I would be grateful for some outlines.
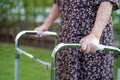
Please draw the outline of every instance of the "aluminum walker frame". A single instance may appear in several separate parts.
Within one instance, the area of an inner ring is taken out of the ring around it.
[[[59,51],[64,48],[80,48],[81,44],[77,43],[62,43],[58,44],[58,36],[57,33],[53,32],[46,31],[42,33],[36,31],[32,31],[26,30],[24,31],[23,31],[19,33],[18,34],[15,39],[15,43],[17,54],[16,52],[15,63],[15,80],[18,80],[18,69],[19,55],[22,54],[23,54],[36,61],[48,67],[51,67],[51,80],[56,80],[56,59]],[[23,35],[26,34],[36,34],[34,35],[38,34],[42,34],[48,36],[54,36],[55,38],[56,45],[57,43],[58,45],[53,49],[51,57],[52,57],[52,63],[51,64],[47,62],[43,61],[40,59],[35,58],[34,56],[28,53],[21,49],[20,50],[19,43],[19,38]],[[112,51],[117,53],[120,54],[120,49],[116,47],[108,46],[99,44],[97,51],[98,50],[103,50]],[[120,66],[118,67],[117,76],[117,80],[120,80]]]
[[[51,73],[52,71],[51,80],[56,80],[56,59],[59,51],[64,48],[80,48],[81,46],[81,44],[77,43],[78,44],[74,43],[62,43],[58,44],[53,50],[52,55],[52,63],[51,67],[52,65],[51,69],[52,67]],[[96,50],[101,50],[102,51],[103,50],[116,52],[116,53],[120,54],[120,49],[115,47],[103,45],[99,44],[98,49]],[[118,67],[117,76],[117,80],[120,80],[120,66]],[[119,62],[119,64],[120,64],[120,63]]]
[[[19,62],[20,54],[23,54],[28,57],[36,61],[37,62],[38,62],[43,65],[47,67],[51,67],[51,64],[47,62],[43,61],[40,59],[39,59],[28,53],[22,49],[20,47],[20,40],[18,39],[22,38],[20,37],[26,34],[33,35],[41,35],[39,34],[46,36],[53,36],[55,39],[55,45],[59,44],[58,43],[58,36],[56,32],[54,32],[46,31],[41,33],[37,31],[24,30],[24,31],[19,32],[16,37],[15,40],[15,47],[16,51],[15,58],[15,72],[14,76],[15,78],[13,79],[18,80],[18,68]]]

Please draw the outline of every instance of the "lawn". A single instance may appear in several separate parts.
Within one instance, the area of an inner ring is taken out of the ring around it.
[[[19,80],[50,80],[50,69],[45,69],[44,66],[40,65],[39,63],[34,61],[27,57],[23,55],[20,56],[19,69]],[[14,44],[12,44],[0,43],[0,80],[14,80],[14,63],[15,51],[16,53],[15,49]],[[23,46],[21,47],[28,52],[29,52],[33,54],[39,58],[44,60],[45,61],[50,62],[51,58],[51,54],[52,50],[46,49],[38,48]],[[114,75],[116,76],[117,69],[116,66],[117,68],[116,63],[117,63],[115,58],[114,74],[115,73]],[[116,78],[114,79],[116,80]]]
[[[45,69],[44,66],[40,65],[39,63],[34,61],[27,57],[23,55],[20,56],[19,69],[19,80],[50,80],[50,69]],[[14,80],[14,65],[15,49],[14,44],[10,44],[0,43],[0,80]],[[51,50],[38,48],[29,47],[25,47],[25,46],[21,48],[25,49],[28,53],[29,52],[33,54],[39,58],[50,62],[51,58],[50,59],[51,54]]]

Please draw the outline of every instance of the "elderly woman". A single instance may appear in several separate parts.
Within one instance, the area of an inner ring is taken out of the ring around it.
[[[50,13],[48,17],[44,23],[40,26],[34,29],[41,32],[44,31],[48,30],[55,20],[57,18],[60,16],[61,20],[59,34],[59,42],[70,43],[78,43],[82,44],[81,48],[79,49],[73,49],[67,48],[69,49],[64,49],[61,51],[60,52],[57,59],[57,72],[56,77],[57,75],[57,80],[113,80],[113,63],[114,57],[113,53],[106,51],[96,51],[97,48],[99,43],[101,44],[108,45],[112,45],[113,41],[112,36],[112,25],[111,14],[112,10],[114,10],[118,8],[118,1],[116,0],[55,0]],[[42,35],[38,35],[41,37],[42,37]]]

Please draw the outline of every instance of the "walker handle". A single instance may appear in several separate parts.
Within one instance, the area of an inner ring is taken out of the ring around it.
[[[61,43],[57,45],[54,49],[52,53],[52,57],[55,57],[56,53],[58,52],[63,48],[80,48],[81,46],[81,44],[77,43]],[[120,49],[116,47],[103,45],[101,44],[100,43],[97,50],[102,50],[100,51],[104,50],[118,52],[120,55]]]
[[[116,47],[112,46],[110,46],[99,44],[97,51],[98,50],[102,50],[100,51],[104,50],[116,52],[119,54],[120,54],[120,49]]]
[[[18,47],[19,47],[19,40],[22,35],[27,34],[32,34],[37,35],[41,34],[45,36],[54,36],[56,39],[56,43],[57,45],[58,35],[56,32],[52,32],[48,31],[42,32],[29,30],[25,30],[20,32],[19,32],[16,37],[15,40],[15,46]]]

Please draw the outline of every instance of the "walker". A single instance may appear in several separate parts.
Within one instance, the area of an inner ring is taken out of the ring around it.
[[[13,79],[18,80],[18,75],[19,77],[18,73],[18,69],[19,65],[18,67],[19,63],[20,54],[23,54],[28,57],[36,61],[37,62],[38,62],[43,65],[47,67],[50,67],[51,65],[51,64],[42,60],[35,57],[29,53],[27,53],[27,52],[20,48],[20,40],[19,40],[22,36],[26,34],[29,35],[37,35],[41,34],[45,36],[53,36],[55,39],[55,45],[59,44],[58,43],[58,37],[57,33],[48,31],[46,31],[42,33],[35,31],[28,30],[24,30],[24,31],[19,32],[16,37],[15,40],[15,47],[16,51],[15,58],[15,75],[14,73],[15,77],[15,78]]]
[[[81,44],[77,43],[79,44],[75,43],[62,43],[58,44],[58,36],[56,32],[54,32],[46,31],[41,33],[37,31],[23,30],[25,31],[20,31],[22,32],[18,33],[15,39],[15,47],[16,51],[15,60],[15,80],[18,80],[18,66],[20,54],[23,54],[36,61],[43,65],[48,66],[46,67],[51,67],[51,80],[56,80],[56,61],[57,55],[60,53],[58,53],[61,49],[66,48],[80,48]],[[51,56],[52,60],[51,64],[47,62],[43,61],[42,60],[37,58],[32,55],[21,49],[19,45],[20,45],[19,42],[20,42],[19,40],[22,35],[26,35],[24,34],[34,34],[34,35],[38,34],[36,35],[41,34],[47,36],[53,36],[55,39],[55,43],[57,46],[53,49],[52,54]],[[98,50],[102,50],[100,51],[105,50],[112,51],[117,53],[120,54],[120,49],[116,47],[108,46],[99,44],[97,51]],[[117,76],[117,80],[120,80],[120,66],[118,67]]]

